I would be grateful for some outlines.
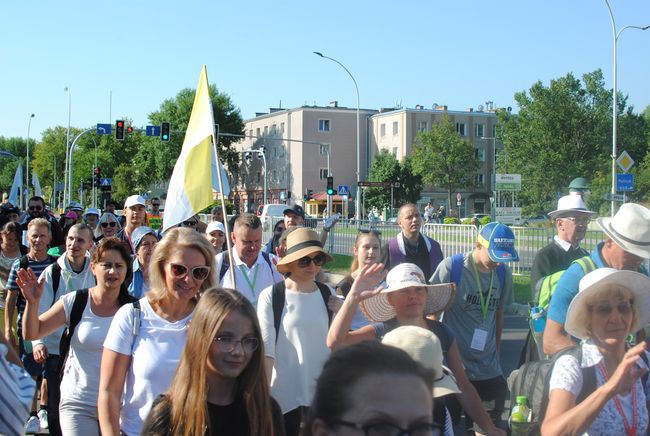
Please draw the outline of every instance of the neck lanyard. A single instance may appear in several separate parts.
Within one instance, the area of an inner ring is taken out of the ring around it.
[[[613,400],[616,408],[623,420],[623,424],[626,432],[628,436],[632,436],[636,435],[636,430],[638,426],[638,411],[637,406],[636,387],[636,382],[632,387],[632,404],[633,422],[631,427],[628,422],[623,409],[618,395],[614,396]],[[600,371],[605,381],[609,380],[609,376],[603,360],[596,366]]]
[[[492,290],[494,271],[491,271],[487,299],[483,295],[480,279],[476,265],[473,254],[471,259],[475,278],[477,286],[477,290],[479,297],[481,308],[482,315],[484,319],[486,319],[492,294]]]
[[[241,271],[243,276],[249,287],[252,293],[254,298],[257,298],[255,290],[258,274],[258,270],[259,264],[256,263],[254,266],[254,271],[255,269],[254,275],[252,283],[248,277],[248,273],[246,269],[245,265],[239,265]]]

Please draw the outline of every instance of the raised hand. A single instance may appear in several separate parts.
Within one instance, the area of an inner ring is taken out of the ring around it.
[[[31,268],[19,269],[17,273],[17,283],[25,299],[30,303],[39,301],[43,293],[44,283],[45,282],[44,277],[39,281]]]
[[[359,271],[359,273],[354,281],[347,298],[352,298],[358,301],[363,301],[379,293],[384,287],[383,282],[387,274],[382,263],[376,263],[378,264],[364,265]]]
[[[638,378],[644,375],[649,370],[639,367],[638,362],[641,358],[641,354],[645,352],[647,345],[645,341],[644,341],[639,344],[629,349],[625,354],[615,371],[610,377],[607,383],[609,383],[615,394],[624,395],[630,392],[630,390]]]

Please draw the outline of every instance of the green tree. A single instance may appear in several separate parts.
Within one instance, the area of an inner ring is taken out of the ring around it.
[[[386,150],[382,150],[375,157],[371,166],[368,179],[370,181],[383,182],[400,182],[400,188],[393,188],[393,205],[398,206],[402,204],[410,202],[414,203],[419,200],[422,187],[422,180],[420,176],[413,174],[411,158],[407,158],[401,163],[390,153]],[[365,188],[364,194],[367,207],[375,207],[381,209],[390,205],[391,197],[391,188]]]
[[[4,192],[9,193],[11,188],[17,167],[19,163],[22,163],[24,176],[25,166],[26,140],[22,138],[7,138],[0,136],[0,151],[5,151],[15,156],[16,158],[9,156],[0,156],[0,192]],[[32,154],[32,147],[34,146],[34,142],[30,140],[30,154]]]
[[[460,137],[456,131],[455,126],[447,115],[444,115],[438,124],[433,124],[431,130],[427,132],[420,132],[416,137],[413,148],[412,163],[415,174],[419,174],[424,182],[429,185],[442,187],[447,191],[448,199],[448,204],[452,204],[452,193],[460,188],[466,189],[474,186],[476,172],[479,167],[480,163],[475,154],[475,149],[472,144]]]

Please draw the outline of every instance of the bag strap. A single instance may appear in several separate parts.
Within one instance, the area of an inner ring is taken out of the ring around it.
[[[220,283],[228,270],[230,266],[230,260],[227,252],[224,252],[224,254],[222,257],[222,262],[219,274],[219,281]]]
[[[328,304],[329,297],[332,296],[330,289],[326,284],[316,281],[316,283],[322,296],[325,307],[327,311],[328,319],[328,326],[331,325],[332,320],[333,316],[333,312],[329,309]]]
[[[285,293],[286,287],[284,280],[273,285],[272,292],[272,306],[274,319],[275,337],[275,341],[277,344],[278,336],[279,328],[280,328],[282,312],[284,307],[286,297]]]
[[[76,290],[74,301],[72,307],[70,316],[70,320],[68,328],[68,333],[71,339],[76,327],[80,321],[82,317],[83,313],[88,301],[89,295],[89,289],[82,289],[77,291]]]
[[[57,261],[54,261],[52,265],[52,281],[53,299],[52,304],[53,306],[56,301],[56,295],[58,291],[61,275],[61,267],[58,263]]]
[[[450,278],[452,282],[456,284],[456,288],[459,289],[460,287],[460,283],[462,274],[463,264],[464,258],[462,253],[458,253],[451,256],[451,267]]]

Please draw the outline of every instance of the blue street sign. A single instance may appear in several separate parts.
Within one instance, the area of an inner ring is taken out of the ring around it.
[[[159,137],[160,137],[161,133],[161,126],[153,125],[147,125],[145,131],[146,129],[146,136]]]
[[[96,133],[100,135],[110,135],[112,132],[112,124],[99,124],[99,122],[96,126]]]
[[[101,178],[100,181],[100,186],[111,186],[112,182],[111,178]]]
[[[625,192],[629,192],[634,191],[634,183],[633,174],[622,173],[624,174],[616,174],[616,191]]]
[[[346,196],[349,195],[349,186],[347,185],[338,185],[338,194],[342,196]]]

